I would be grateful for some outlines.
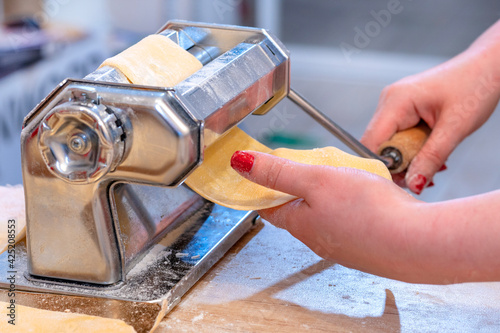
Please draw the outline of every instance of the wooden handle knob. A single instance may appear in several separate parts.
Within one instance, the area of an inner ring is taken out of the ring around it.
[[[417,126],[394,134],[390,140],[383,143],[380,147],[378,153],[380,156],[391,159],[395,162],[389,167],[390,172],[394,174],[399,173],[407,169],[408,166],[412,160],[420,150],[430,134],[431,130],[425,122],[421,121]]]

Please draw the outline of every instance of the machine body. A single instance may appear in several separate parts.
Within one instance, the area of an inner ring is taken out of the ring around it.
[[[119,70],[109,67],[102,67],[81,80],[68,79],[63,82],[27,116],[24,123],[21,141],[27,220],[27,270],[24,277],[39,288],[41,284],[65,285],[67,289],[92,286],[110,290],[127,283],[131,271],[156,244],[188,221],[208,220],[211,212],[222,210],[202,198],[181,183],[203,161],[203,150],[252,113],[264,114],[289,93],[289,53],[279,40],[263,29],[178,22],[170,22],[158,32],[169,38],[199,59],[204,66],[197,72],[174,87],[151,87],[131,84]],[[235,212],[236,222],[255,218],[256,214]],[[200,211],[209,212],[200,218]]]

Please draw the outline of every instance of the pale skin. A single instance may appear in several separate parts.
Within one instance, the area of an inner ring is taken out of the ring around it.
[[[278,207],[260,211],[261,216],[278,227],[285,229],[322,257],[346,266],[381,276],[413,283],[443,284],[478,281],[500,281],[500,190],[465,198],[434,203],[425,203],[410,195],[394,183],[376,175],[354,169],[304,165],[262,153],[246,152],[253,156],[253,164],[247,170],[239,171],[241,175],[261,185],[297,196],[299,199]],[[431,136],[410,166],[405,178],[398,181],[414,192],[420,192],[413,183],[417,175],[425,176],[427,185],[459,143],[478,128],[489,118],[500,98],[500,20],[475,41],[466,51],[437,67],[394,83],[383,91],[375,115],[370,123],[362,140],[373,151],[396,132],[414,126],[422,119],[432,128]]]

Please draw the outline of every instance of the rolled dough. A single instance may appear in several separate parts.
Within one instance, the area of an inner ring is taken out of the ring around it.
[[[149,36],[115,56],[107,59],[102,63],[100,67],[109,66],[120,70],[127,78],[131,83],[143,85],[166,87],[172,87],[185,79],[204,66],[192,55],[179,46],[167,37],[157,34]]]
[[[43,310],[19,305],[15,304],[15,326],[8,323],[9,303],[4,302],[0,302],[0,306],[2,317],[0,321],[0,332],[33,333],[52,333],[56,332],[61,333],[86,333],[90,332],[97,333],[136,333],[135,329],[131,326],[127,325],[124,321],[116,319],[111,319],[79,314]]]
[[[230,167],[230,159],[233,153],[238,150],[251,150],[269,153],[295,161],[313,165],[326,165],[358,168],[374,173],[391,180],[390,173],[382,162],[353,156],[333,147],[309,150],[278,149],[274,151],[250,137],[238,128],[233,128],[205,150],[203,163],[186,179],[185,183],[196,192],[205,198],[220,205],[241,210],[255,210],[268,208],[280,205],[294,199],[294,196],[269,189],[256,184],[247,180],[241,176]],[[132,84],[164,86],[174,86],[200,69],[202,65],[196,58],[166,37],[158,35],[152,35],[116,56],[105,61],[101,66],[110,66],[118,69],[125,74]]]

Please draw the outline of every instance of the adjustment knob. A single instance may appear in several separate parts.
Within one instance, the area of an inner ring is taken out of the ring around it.
[[[39,127],[39,138],[38,145],[44,160],[51,173],[67,182],[87,184],[97,181],[109,172],[115,169],[123,157],[125,135],[121,122],[113,111],[105,106],[87,102],[80,102],[70,101],[53,108],[44,118]]]

